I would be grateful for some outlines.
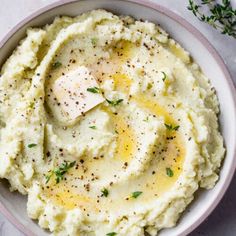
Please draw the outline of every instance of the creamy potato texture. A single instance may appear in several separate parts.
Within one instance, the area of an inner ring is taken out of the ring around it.
[[[180,215],[194,198],[194,192],[200,188],[212,188],[217,181],[221,161],[224,155],[223,139],[218,130],[218,101],[213,88],[197,64],[193,62],[189,54],[160,28],[152,23],[136,21],[130,17],[119,17],[103,10],[95,10],[74,18],[68,17],[58,17],[50,24],[41,29],[33,28],[27,30],[27,37],[22,41],[2,68],[0,82],[0,114],[1,124],[0,157],[0,177],[8,179],[12,191],[17,190],[23,194],[28,194],[27,210],[30,218],[38,220],[40,226],[51,231],[56,235],[144,235],[145,231],[154,236],[161,229],[174,226]]]

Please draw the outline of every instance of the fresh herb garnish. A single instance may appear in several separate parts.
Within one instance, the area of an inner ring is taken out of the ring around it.
[[[37,146],[37,144],[33,143],[29,144],[28,143],[28,148],[31,148]]]
[[[173,131],[177,131],[178,130],[180,126],[179,125],[175,126],[174,126],[171,124],[166,124],[165,122],[165,127],[169,130]]]
[[[118,234],[115,232],[109,232],[111,233],[107,233],[106,236],[114,236]]]
[[[142,121],[147,122],[149,121],[149,117],[148,116]]]
[[[58,167],[53,170],[50,174],[46,176],[46,182],[47,184],[53,175],[54,173],[56,178],[56,183],[58,183],[62,180],[63,180],[65,172],[66,174],[67,172],[67,171],[75,165],[76,161],[72,162],[68,163],[70,162],[65,161],[65,162],[61,164],[62,165]]]
[[[120,99],[112,101],[107,99],[106,100],[110,105],[115,106],[119,105],[123,100],[124,99]]]
[[[89,87],[91,88],[87,88],[87,92],[88,91],[92,93],[100,93],[100,89],[97,87]]]
[[[193,14],[201,21],[206,23],[219,30],[223,34],[225,34],[233,37],[236,38],[236,9],[233,9],[231,5],[230,0],[222,0],[221,3],[217,3],[216,1],[212,0],[204,0],[198,1],[201,3],[197,4],[195,0],[189,0],[188,10],[192,11]],[[208,7],[211,13],[207,15],[203,12],[202,8],[204,5]]]
[[[56,62],[52,64],[52,68],[55,69],[59,68],[62,64],[61,62],[57,61]]]
[[[136,191],[132,193],[131,196],[131,197],[136,199],[137,198],[143,193],[140,191]]]
[[[154,86],[150,83],[148,83],[147,88],[148,90],[152,88]]]
[[[167,176],[172,177],[173,177],[174,174],[171,168],[166,168],[166,172]]]
[[[98,40],[97,38],[91,38],[91,42],[93,45],[97,45],[96,44]]]
[[[51,174],[45,176],[46,180],[46,184],[49,182],[53,174],[53,172],[49,173]]]
[[[46,180],[46,185],[48,183],[51,177],[51,173],[50,175],[47,175],[45,176]]]
[[[102,194],[101,196],[104,197],[102,196],[107,197],[109,195],[109,191],[105,188],[101,190]]]
[[[29,107],[30,108],[32,109],[34,106],[34,102],[30,102]]]
[[[95,129],[96,129],[96,126],[91,126],[88,128]]]
[[[167,77],[166,73],[162,71],[163,77],[162,79],[164,83],[164,81],[165,81]]]

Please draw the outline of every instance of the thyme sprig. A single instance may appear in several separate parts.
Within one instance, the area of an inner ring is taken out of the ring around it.
[[[231,36],[235,38],[236,38],[236,9],[233,9],[231,5],[230,0],[224,0],[220,3],[216,3],[216,1],[214,0],[204,0],[198,1],[199,3],[198,2],[197,4],[195,0],[189,0],[188,10],[192,11],[192,12],[199,20],[208,24],[217,29],[223,34]],[[209,7],[210,12],[211,13],[207,15],[204,13],[202,8],[204,5]]]
[[[74,166],[76,162],[77,161],[71,162],[64,161],[66,162],[63,163],[58,167],[53,170],[52,170],[50,174],[46,176],[46,185],[54,174],[56,178],[55,179],[57,184],[62,180],[64,179],[64,174],[66,174],[70,168],[74,167]]]

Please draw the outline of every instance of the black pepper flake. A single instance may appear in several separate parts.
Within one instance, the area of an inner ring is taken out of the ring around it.
[[[50,157],[51,153],[48,151],[46,154],[47,157]]]

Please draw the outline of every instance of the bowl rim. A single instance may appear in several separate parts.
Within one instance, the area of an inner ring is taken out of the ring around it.
[[[224,75],[229,86],[230,91],[233,99],[233,105],[236,112],[236,89],[231,76],[226,65],[224,61],[217,51],[203,34],[199,30],[186,20],[177,13],[157,3],[150,0],[121,0],[119,1],[134,3],[145,7],[150,8],[163,14],[174,20],[182,26],[201,42],[213,57],[222,71]],[[223,186],[217,197],[213,201],[205,211],[202,215],[198,216],[194,223],[186,228],[180,235],[187,235],[195,229],[209,216],[219,203],[222,199],[227,190],[234,175],[236,167],[236,141],[234,144],[233,156],[234,156],[233,164],[229,170]],[[79,0],[57,0],[57,1],[42,7],[30,14],[24,18],[18,23],[4,36],[0,42],[0,50],[6,44],[8,40],[16,34],[18,30],[35,18],[55,8],[78,1]],[[36,235],[20,222],[19,222],[17,218],[11,214],[9,210],[0,201],[0,212],[19,230],[26,235],[29,236]]]

